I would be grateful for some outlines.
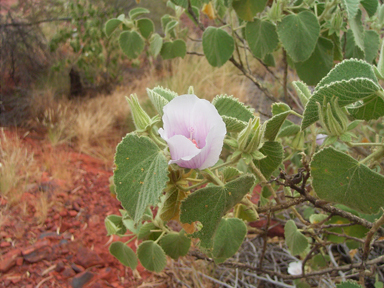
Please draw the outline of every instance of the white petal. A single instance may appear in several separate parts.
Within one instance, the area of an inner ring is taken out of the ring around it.
[[[185,137],[181,135],[175,135],[167,140],[172,159],[169,163],[175,163],[182,167],[188,168],[192,168],[191,167],[188,166],[184,166],[180,165],[189,160],[200,153],[201,150],[196,147],[195,144]],[[198,167],[193,167],[193,168],[197,168]]]

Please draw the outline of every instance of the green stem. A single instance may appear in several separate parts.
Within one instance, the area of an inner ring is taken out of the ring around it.
[[[278,204],[280,204],[280,200],[279,200],[275,191],[272,186],[267,180],[261,172],[256,166],[253,162],[252,160],[250,163],[250,165],[253,171],[256,176],[268,189],[271,193],[274,198]]]
[[[359,160],[359,164],[363,164],[371,160],[371,159],[378,160],[378,159],[383,157],[384,155],[384,146],[380,146],[376,151],[372,153],[364,159],[363,158],[360,162]]]
[[[290,113],[297,116],[301,118],[303,118],[305,117],[293,110],[291,110]]]
[[[211,168],[214,170],[216,170],[221,168],[224,167],[231,165],[235,163],[239,160],[241,156],[240,155],[236,157],[227,162],[220,164]]]
[[[157,244],[162,237],[163,237],[166,232],[167,231],[163,231],[161,235],[155,240],[157,241],[153,241]]]
[[[150,129],[149,132],[149,134],[152,140],[157,144],[162,147],[166,147],[168,145],[164,142],[163,142],[154,134],[152,129]]]
[[[207,176],[208,180],[212,180],[214,182],[218,185],[222,187],[224,187],[225,186],[223,182],[208,168],[207,168],[202,171],[202,172],[206,173],[208,177]]]
[[[209,182],[209,181],[210,180],[206,179],[201,182],[197,184],[186,187],[178,185],[177,184],[177,188],[183,191],[187,192],[191,190],[199,187]]]
[[[188,178],[185,178],[186,181],[192,182],[199,183],[203,182],[203,179]]]
[[[136,234],[135,236],[124,243],[126,246],[128,244],[137,238]]]
[[[384,143],[356,143],[346,142],[347,145],[351,147],[360,146],[384,146]]]

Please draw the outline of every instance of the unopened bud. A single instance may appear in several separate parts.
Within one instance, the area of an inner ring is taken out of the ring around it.
[[[152,122],[150,117],[142,108],[140,104],[136,95],[137,94],[131,94],[130,98],[126,97],[126,99],[128,102],[130,106],[133,119],[136,129],[144,131],[151,123]]]
[[[292,141],[292,148],[293,148],[300,151],[304,150],[304,131],[300,131],[300,132],[296,134]]]
[[[281,4],[276,3],[276,1],[273,1],[273,3],[271,7],[268,12],[268,16],[269,20],[276,23],[277,22],[281,21],[283,15],[282,13]]]
[[[330,102],[326,103],[324,102],[322,107],[317,101],[319,117],[321,124],[326,131],[328,136],[339,136],[346,132],[348,124],[347,112],[345,108],[341,108],[338,104],[338,98],[332,98]]]
[[[239,133],[238,138],[238,142],[239,150],[248,153],[252,154],[251,153],[258,150],[261,147],[264,130],[264,129],[263,125],[260,125],[260,120],[259,116],[254,118],[249,120],[248,125]]]

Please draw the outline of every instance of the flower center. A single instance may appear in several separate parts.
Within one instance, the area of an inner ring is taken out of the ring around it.
[[[188,139],[198,148],[199,148],[195,139],[193,139],[193,134],[195,131],[196,130],[192,127],[191,126],[188,130],[190,134],[190,137]]]

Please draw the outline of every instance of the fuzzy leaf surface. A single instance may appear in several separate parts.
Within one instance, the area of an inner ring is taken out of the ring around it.
[[[268,21],[264,21],[257,18],[255,18],[253,22],[247,22],[245,30],[245,36],[249,45],[249,47],[252,53],[256,58],[263,59],[267,54],[272,53],[277,46],[279,41],[275,25]]]
[[[142,217],[148,205],[155,205],[159,202],[159,198],[165,187],[168,180],[168,163],[163,153],[157,145],[149,138],[144,136],[140,137],[133,133],[128,133],[117,147],[117,151],[115,157],[115,162],[116,168],[114,172],[114,182],[116,186],[117,197],[132,219],[137,223]]]
[[[258,167],[266,179],[269,179],[272,174],[280,165],[282,163],[284,154],[283,153],[283,147],[279,142],[273,141],[268,141],[270,142],[265,142],[259,151],[267,157],[260,160],[253,160],[254,164]]]
[[[234,51],[234,39],[227,32],[222,29],[214,27],[208,27],[204,32],[202,42],[204,55],[205,55],[210,65],[214,67],[221,67],[224,63],[228,61],[232,55]]]
[[[241,219],[235,218],[222,218],[220,222],[213,240],[213,249],[212,253],[216,263],[222,263],[228,258],[232,256],[237,252],[241,245],[244,239],[247,232],[247,228],[245,224]]]
[[[155,243],[154,241],[148,240],[143,242],[139,245],[139,246],[137,250],[137,255],[143,267],[150,271],[159,273],[160,272],[165,268],[166,264],[166,255],[164,251],[159,244]]]
[[[316,17],[314,14],[308,11],[304,11],[297,14],[292,14],[284,17],[282,21],[278,24],[277,28],[277,32],[282,43],[288,54],[294,62],[301,62],[307,60],[310,56],[314,50],[320,33],[320,26]]]
[[[309,244],[307,239],[298,229],[294,221],[292,220],[288,220],[284,228],[284,231],[285,241],[292,254],[292,255],[296,255],[300,254],[305,251]]]
[[[311,173],[313,180],[313,187],[317,195],[322,199],[342,204],[361,212],[368,214],[376,213],[380,207],[384,207],[384,199],[383,194],[384,180],[383,176],[373,171],[350,156],[344,153],[338,151],[331,147],[328,147],[315,154],[311,163]]]
[[[222,217],[244,197],[250,190],[253,186],[255,181],[255,176],[247,174],[249,175],[244,175],[230,182],[226,183],[223,187],[211,185],[198,190],[193,193],[183,201],[180,209],[181,213],[180,221],[184,223],[191,223],[199,220],[203,226],[201,230],[193,234],[194,237],[200,238],[202,245],[206,247],[211,246],[211,240],[215,233]]]
[[[124,243],[122,242],[114,242],[110,245],[109,250],[109,252],[125,266],[129,267],[133,270],[136,269],[136,268],[138,264],[137,257],[133,250]]]

